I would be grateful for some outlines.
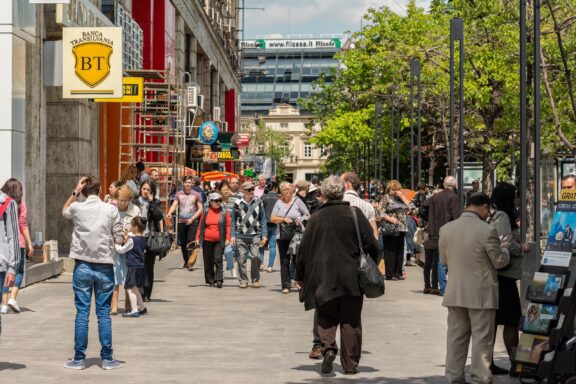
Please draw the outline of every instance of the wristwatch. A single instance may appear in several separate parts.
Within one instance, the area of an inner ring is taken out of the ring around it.
[[[80,196],[78,195],[80,194],[75,191],[73,191],[72,194],[72,196],[76,197]]]

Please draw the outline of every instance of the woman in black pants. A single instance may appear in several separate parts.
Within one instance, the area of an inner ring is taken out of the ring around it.
[[[221,207],[222,203],[222,198],[220,194],[216,193],[211,193],[208,198],[209,200],[209,208],[205,209],[200,221],[197,239],[198,243],[203,249],[204,268],[206,284],[222,289],[223,279],[223,255],[225,247],[230,245],[231,235],[231,221],[229,213]]]
[[[404,254],[404,247],[405,235],[407,231],[407,216],[409,209],[409,202],[405,196],[401,193],[402,185],[396,180],[392,180],[387,184],[386,193],[383,198],[382,203],[383,212],[381,229],[383,237],[383,249],[385,264],[386,279],[391,280],[404,280],[402,270]]]
[[[174,201],[167,214],[168,217],[171,217],[178,207],[178,241],[181,247],[184,263],[183,268],[187,268],[188,259],[190,254],[188,248],[189,243],[195,242],[198,225],[198,220],[202,213],[202,199],[199,193],[192,190],[193,180],[192,176],[185,176],[183,180],[183,189],[175,194]]]
[[[144,233],[146,236],[150,231],[159,232],[163,232],[164,229],[163,214],[160,200],[155,198],[157,185],[147,180],[141,183],[139,197],[133,201],[133,204],[139,207],[141,212],[141,216],[147,218],[147,227]],[[154,282],[154,271],[155,261],[158,254],[146,250],[145,253],[144,264],[146,275],[146,283],[144,287],[143,297],[144,301],[150,301]]]

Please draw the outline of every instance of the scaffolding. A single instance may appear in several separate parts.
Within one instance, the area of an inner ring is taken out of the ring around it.
[[[164,212],[168,212],[170,201],[170,196],[179,184],[186,172],[185,163],[185,123],[184,92],[180,87],[176,77],[167,70],[163,71],[155,70],[133,70],[127,71],[130,76],[144,78],[144,99],[142,103],[123,103],[121,109],[120,123],[119,158],[119,174],[123,176],[129,166],[142,161],[148,169],[154,168],[158,170],[160,177],[157,185]]]

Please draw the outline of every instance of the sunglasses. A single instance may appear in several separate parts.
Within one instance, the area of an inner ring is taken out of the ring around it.
[[[216,199],[218,200],[211,200],[211,202],[220,203],[223,201],[220,199]]]
[[[249,192],[254,192],[255,188],[251,188],[247,189],[244,189],[244,191]]]

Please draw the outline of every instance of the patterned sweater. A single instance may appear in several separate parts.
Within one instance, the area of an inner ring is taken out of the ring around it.
[[[267,226],[266,213],[263,205],[260,199],[253,198],[248,204],[244,199],[235,202],[234,208],[232,212],[231,226],[232,238],[252,238],[257,236],[261,238],[265,237],[267,234]]]

